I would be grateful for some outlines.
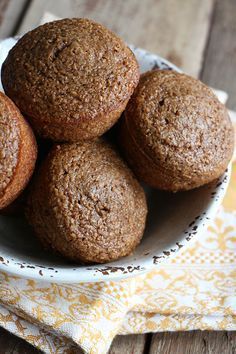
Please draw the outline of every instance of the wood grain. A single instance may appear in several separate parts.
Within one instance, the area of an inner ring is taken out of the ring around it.
[[[174,332],[158,333],[153,336],[150,350],[150,354],[161,354],[165,353],[172,354],[230,354],[236,353],[236,333],[232,332],[202,331],[193,331],[189,332]]]
[[[61,0],[33,0],[25,17],[20,28],[21,33],[27,31],[38,24],[45,11],[53,13],[60,17],[88,17],[102,23],[117,33],[128,42],[144,48],[165,57],[184,69],[188,73],[197,76],[201,68],[202,58],[205,46],[214,0],[147,0],[143,1],[137,0],[68,0],[69,1]]]
[[[15,30],[20,19],[26,7],[29,2],[28,0],[1,0],[0,3],[0,38],[5,38],[10,36],[14,34]]]
[[[0,353],[3,354],[41,354],[42,352],[38,350],[23,340],[13,335],[1,328],[0,329]]]
[[[117,336],[114,340],[110,349],[109,354],[121,354],[125,353],[130,354],[142,354],[144,351],[146,335],[128,335],[126,336]]]
[[[2,22],[4,18],[5,13],[8,6],[9,0],[2,0],[0,3],[0,27],[2,23]]]
[[[215,9],[213,15],[213,20],[209,38],[209,42],[206,50],[206,54],[201,77],[203,81],[214,87],[222,89],[229,93],[229,101],[227,102],[227,106],[232,109],[236,110],[236,34],[236,0],[229,0],[225,1],[217,0]]]

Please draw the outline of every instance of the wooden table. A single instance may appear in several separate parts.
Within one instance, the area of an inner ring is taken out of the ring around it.
[[[171,60],[189,74],[200,77],[206,83],[214,87],[226,90],[229,94],[228,108],[236,109],[236,0],[0,0],[0,38],[22,33],[36,26],[40,21],[45,12],[50,12],[60,17],[87,17],[92,18],[104,24],[119,34],[128,42],[159,54]],[[142,335],[119,336],[115,338],[109,354],[136,354],[146,353],[154,354],[161,353],[172,354],[201,353],[224,354],[236,353],[236,334],[232,332],[225,332],[193,331],[195,332],[162,333]],[[40,353],[36,349],[0,328],[0,354],[9,354]]]

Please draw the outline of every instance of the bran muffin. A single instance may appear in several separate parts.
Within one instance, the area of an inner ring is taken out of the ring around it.
[[[124,109],[139,80],[139,68],[134,55],[121,39],[103,26],[91,20],[74,18],[56,21],[45,24],[24,35],[10,51],[2,67],[2,78],[3,86],[7,94],[28,118],[34,129],[40,136],[57,141],[82,141],[92,139],[101,135],[106,131],[117,121]]]
[[[120,135],[120,141],[125,155],[130,165],[138,177],[152,187],[170,191],[189,190],[211,182],[223,174],[230,160],[233,150],[233,132],[230,120],[225,106],[221,104],[211,90],[200,81],[184,74],[166,70],[156,70],[145,73],[141,78],[139,84],[127,106],[121,126]]]
[[[1,214],[4,215],[10,215],[19,216],[24,215],[26,203],[27,203],[28,195],[30,191],[30,183],[31,185],[30,181],[27,186],[11,204],[1,210]],[[36,171],[51,149],[53,145],[53,142],[48,140],[42,139],[36,139],[38,150],[37,156],[37,160],[35,166],[34,171]]]
[[[17,197],[26,186],[33,172],[37,154],[37,145],[32,131],[28,124],[12,101],[0,91],[0,209],[4,208],[17,198]]]
[[[46,247],[52,249],[73,261],[81,261],[87,263],[102,263],[118,259],[131,253],[140,241],[144,231],[147,209],[145,195],[143,190],[129,169],[113,149],[107,143],[98,140],[97,142],[89,142],[59,145],[53,148],[42,165],[39,173],[35,180],[29,197],[26,215],[36,234]]]

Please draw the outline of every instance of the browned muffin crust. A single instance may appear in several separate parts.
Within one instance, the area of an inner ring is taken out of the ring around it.
[[[17,108],[11,100],[2,93],[0,91],[0,209],[1,209],[9,205],[20,193],[24,189],[30,178],[33,172],[37,154],[37,145],[32,130],[22,116]]]
[[[71,260],[77,261],[101,263],[111,261],[130,254],[140,241],[144,231],[147,209],[145,195],[143,190],[129,169],[113,149],[106,143],[102,141],[91,143],[66,144],[53,148],[44,162],[34,184],[28,201],[27,216],[36,233],[43,243]]]
[[[137,62],[133,54],[120,38],[103,26],[91,20],[74,18],[56,21],[45,24],[24,35],[11,50],[2,67],[2,81],[6,93],[29,118],[33,126],[40,135],[58,141],[74,141],[90,139],[101,135],[112,126],[119,117],[124,109],[139,80],[139,71]]]
[[[191,189],[208,183],[219,177],[225,170],[233,153],[233,132],[231,123],[225,106],[221,104],[211,90],[200,81],[189,76],[172,71],[162,70],[146,72],[142,77],[125,111],[125,118],[122,124],[120,139],[127,159],[138,177],[154,188],[174,191]]]

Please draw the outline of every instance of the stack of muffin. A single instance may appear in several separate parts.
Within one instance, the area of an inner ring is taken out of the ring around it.
[[[147,206],[144,191],[136,178],[154,188],[175,192],[199,187],[216,179],[225,171],[233,152],[233,132],[226,108],[220,103],[209,88],[194,78],[168,70],[156,70],[145,73],[140,78],[138,64],[131,50],[113,33],[101,25],[87,19],[65,19],[43,25],[24,35],[11,50],[3,65],[1,75],[5,94],[0,94],[0,208],[4,208],[13,202],[25,188],[35,170],[34,177],[27,192],[26,215],[36,234],[46,247],[76,262],[103,263],[131,254],[143,236],[147,213]],[[127,161],[129,168],[119,155],[116,146],[101,138],[121,117],[123,111],[123,117],[113,135],[117,139],[123,155]],[[37,146],[33,131],[39,141],[39,153],[48,138],[54,144],[36,169]]]

